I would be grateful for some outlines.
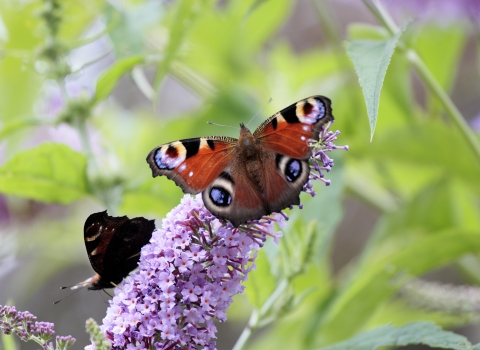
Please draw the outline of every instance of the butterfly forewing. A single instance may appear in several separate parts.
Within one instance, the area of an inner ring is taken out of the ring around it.
[[[101,275],[104,273],[104,260],[105,252],[114,234],[118,227],[128,220],[127,216],[115,218],[108,216],[106,211],[95,213],[90,215],[87,219],[84,226],[84,239],[87,252],[90,262],[94,271]]]
[[[323,96],[312,96],[312,97],[302,100],[290,106],[275,114],[264,122],[255,132],[254,136],[261,140],[262,144],[266,148],[276,153],[299,159],[308,159],[310,156],[310,150],[308,146],[308,140],[318,140],[320,131],[323,125],[334,120],[332,113],[330,100]]]
[[[151,151],[147,158],[154,177],[164,175],[175,182],[186,193],[196,194],[202,192],[213,180],[219,176],[223,169],[227,167],[232,160],[237,140],[233,138],[218,136],[212,137],[204,137],[177,141],[162,145]]]

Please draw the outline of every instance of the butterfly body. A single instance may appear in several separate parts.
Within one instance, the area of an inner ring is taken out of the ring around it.
[[[309,171],[308,159],[311,153],[308,143],[310,139],[317,140],[322,126],[333,119],[329,99],[322,96],[313,96],[296,103],[273,115],[258,127],[253,134],[241,123],[239,139],[218,136],[194,138],[167,143],[152,150],[147,158],[153,176],[164,175],[173,180],[186,193],[196,194],[202,192],[202,198],[207,208],[216,216],[231,221],[234,227],[246,222],[300,203],[299,195],[304,185],[308,180]]]

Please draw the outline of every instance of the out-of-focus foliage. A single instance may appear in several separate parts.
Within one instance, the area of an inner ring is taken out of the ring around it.
[[[421,320],[431,321],[443,327],[460,326],[467,321],[457,315],[414,308],[395,296],[406,280],[449,265],[464,273],[466,283],[480,284],[478,253],[480,249],[480,151],[478,134],[464,122],[479,112],[480,104],[470,104],[477,109],[462,116],[448,96],[461,79],[468,79],[456,101],[478,101],[479,81],[478,63],[459,67],[478,58],[470,46],[480,28],[466,17],[438,23],[433,20],[393,20],[388,15],[399,8],[379,7],[377,1],[341,2],[315,0],[149,1],[79,1],[37,0],[15,1],[0,1],[0,235],[14,242],[0,249],[0,273],[3,303],[12,296],[22,308],[48,279],[68,266],[88,263],[81,238],[84,220],[92,212],[108,209],[110,215],[142,215],[160,220],[179,200],[182,191],[166,178],[153,179],[144,157],[157,145],[178,139],[217,134],[238,137],[238,131],[207,125],[207,121],[236,126],[261,111],[253,123],[258,124],[269,115],[304,97],[318,93],[332,99],[336,128],[342,131],[338,143],[350,145],[350,151],[332,154],[336,164],[329,176],[331,187],[316,184],[317,197],[302,199],[305,209],[289,211],[291,219],[278,246],[267,240],[256,261],[256,268],[246,284],[246,298],[237,298],[228,319],[246,321],[248,309],[253,311],[244,334],[249,349],[287,349],[318,348],[338,342],[353,349],[400,345],[389,338],[402,333],[407,344],[439,345],[438,341],[416,341],[424,335],[455,342],[455,336]],[[380,215],[361,254],[339,272],[333,272],[331,255],[335,232],[343,216],[342,202],[345,196],[355,197]],[[336,5],[359,14],[375,16],[377,24],[336,22]],[[291,40],[305,13],[295,13],[306,6],[313,38],[303,46]],[[266,325],[271,326],[251,341],[250,334]],[[82,328],[69,332],[79,340]],[[270,96],[274,101],[261,109]],[[392,326],[370,330],[388,324]]]

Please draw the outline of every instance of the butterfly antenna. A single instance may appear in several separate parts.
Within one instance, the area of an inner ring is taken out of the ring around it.
[[[54,302],[53,304],[55,305],[57,304],[66,298],[74,294],[80,290],[80,288],[74,290],[73,291],[59,300]],[[62,287],[59,289],[63,289],[70,288],[72,287]]]
[[[258,116],[258,114],[266,108],[272,101],[273,100],[272,97],[270,97],[266,104],[253,116],[245,126],[248,126],[253,119]]]
[[[236,127],[227,125],[214,123],[209,121],[207,121],[207,124],[218,126],[222,127],[233,128],[238,130],[240,128]]]
[[[105,304],[108,304],[108,300],[106,300],[103,294],[103,293],[100,292],[102,291],[110,297],[112,297],[109,293],[104,290],[106,289],[102,289],[101,291],[100,290],[98,291],[100,296],[101,296],[102,300]]]
[[[108,295],[108,296],[112,298],[113,296],[104,289],[103,288],[103,292]]]
[[[111,281],[110,282],[114,287],[118,288],[123,291],[123,289],[118,285]]]

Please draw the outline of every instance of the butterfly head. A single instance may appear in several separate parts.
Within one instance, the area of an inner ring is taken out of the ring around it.
[[[259,145],[255,138],[248,128],[241,122],[240,127],[241,127],[240,134],[238,141],[238,145],[240,153],[239,154],[241,158],[242,156],[245,160],[254,158],[254,157],[259,155]]]

